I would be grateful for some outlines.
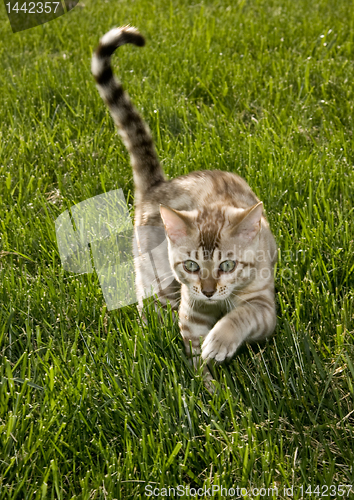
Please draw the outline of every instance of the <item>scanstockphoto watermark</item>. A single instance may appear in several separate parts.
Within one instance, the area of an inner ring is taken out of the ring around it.
[[[175,487],[164,487],[160,488],[152,486],[151,484],[146,484],[144,492],[146,497],[159,498],[157,497],[166,498],[182,497],[203,498],[210,498],[215,496],[229,498],[237,498],[252,497],[257,498],[261,497],[266,498],[273,498],[279,496],[280,491],[277,487],[259,488],[248,488],[236,486],[237,487],[226,487],[219,485],[211,485],[209,488],[205,487],[195,488],[188,485],[178,485]]]
[[[5,7],[13,33],[29,29],[53,20],[63,15],[73,9],[78,4],[79,0],[42,1],[4,0]]]
[[[147,298],[159,293],[170,285],[175,279],[170,267],[166,268],[168,246],[164,227],[146,226],[134,228],[122,189],[118,189],[88,199],[63,212],[55,221],[57,243],[63,268],[67,271],[78,274],[92,273],[96,271],[108,310],[117,309],[138,302],[135,290],[135,269],[139,267],[144,269],[151,277],[150,287],[144,291]],[[248,274],[253,278],[270,279],[272,271],[268,263],[277,257],[266,251],[257,249],[253,250],[238,248],[229,249],[219,259],[233,259],[237,262],[241,251],[243,260],[253,262],[254,266],[235,267],[235,277],[238,278],[238,273],[243,273],[243,278]],[[211,273],[217,279],[219,261],[212,269],[201,269],[201,279],[207,279]],[[196,257],[187,248],[179,247],[181,260],[187,260]],[[289,267],[276,271],[283,279],[290,280],[293,274]],[[202,259],[213,259],[213,255],[205,256]],[[165,262],[161,262],[161,255],[166,255]],[[155,243],[151,249],[151,241]]]
[[[351,498],[353,491],[353,485],[348,484],[316,485],[303,485],[279,487],[275,486],[271,487],[241,487],[237,486],[233,487],[226,487],[219,485],[211,485],[208,489],[207,487],[199,488],[191,487],[188,485],[178,485],[175,487],[157,487],[150,484],[146,484],[144,492],[146,497],[157,498],[173,498],[177,497],[206,498],[211,498],[217,496],[223,498],[238,498],[259,499],[261,498],[270,499],[278,497],[290,499],[295,497],[299,498]]]

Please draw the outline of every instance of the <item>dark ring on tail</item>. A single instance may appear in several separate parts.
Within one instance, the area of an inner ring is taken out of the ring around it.
[[[133,44],[142,48],[145,44],[145,39],[140,33],[136,32],[122,31],[118,39],[113,43],[109,45],[100,43],[99,44],[96,50],[96,55],[101,58],[110,57],[118,47],[127,44]]]

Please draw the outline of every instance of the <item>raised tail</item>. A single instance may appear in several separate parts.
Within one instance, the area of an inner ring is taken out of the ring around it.
[[[137,198],[139,198],[154,186],[164,181],[164,175],[155,150],[153,140],[150,132],[140,115],[132,104],[128,95],[124,90],[121,84],[113,74],[111,63],[111,57],[115,50],[122,45],[129,43],[139,46],[144,46],[145,41],[142,35],[133,27],[123,27],[112,29],[102,37],[92,59],[91,69],[101,96],[107,105],[124,143],[130,154]]]

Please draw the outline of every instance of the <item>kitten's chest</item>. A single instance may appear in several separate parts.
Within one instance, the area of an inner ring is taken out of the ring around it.
[[[225,301],[220,301],[214,302],[210,301],[210,303],[204,303],[201,305],[195,304],[192,306],[190,306],[183,311],[185,315],[186,319],[192,320],[197,318],[201,316],[208,320],[209,323],[213,325],[230,311],[230,305]]]

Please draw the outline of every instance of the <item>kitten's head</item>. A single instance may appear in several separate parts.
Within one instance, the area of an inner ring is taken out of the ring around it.
[[[214,302],[227,299],[232,293],[241,289],[253,280],[255,276],[255,261],[259,238],[257,237],[261,228],[262,202],[244,210],[239,208],[214,206],[204,210],[180,211],[161,205],[160,210],[168,241],[169,261],[173,272],[177,280],[188,287],[192,299],[208,302]]]

